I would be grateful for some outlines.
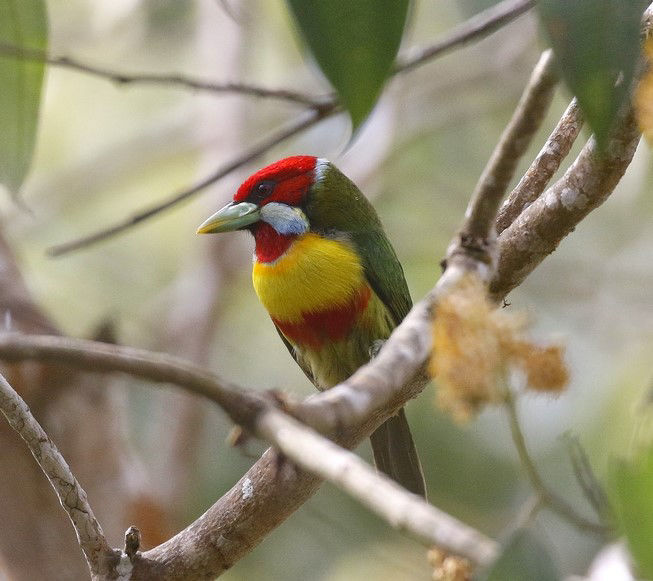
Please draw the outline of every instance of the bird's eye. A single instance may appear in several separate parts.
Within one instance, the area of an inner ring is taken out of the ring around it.
[[[262,181],[253,188],[251,193],[249,197],[252,202],[257,203],[261,202],[265,198],[272,193],[275,187],[275,183],[272,181]]]

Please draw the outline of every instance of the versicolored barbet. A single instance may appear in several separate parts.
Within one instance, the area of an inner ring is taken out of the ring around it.
[[[310,156],[296,156],[281,160],[260,170],[243,183],[230,203],[206,220],[198,229],[198,233],[217,233],[238,230],[249,230],[255,238],[253,284],[259,299],[270,315],[282,340],[300,367],[318,389],[327,389],[346,379],[370,359],[371,354],[380,341],[385,340],[410,310],[411,300],[401,266],[373,207],[352,181],[327,160]],[[370,435],[377,468],[414,493],[425,496],[425,485],[419,460],[403,408]]]

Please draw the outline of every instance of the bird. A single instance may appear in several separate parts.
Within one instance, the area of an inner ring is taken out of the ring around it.
[[[325,390],[345,380],[370,359],[410,310],[412,303],[402,267],[373,206],[351,180],[327,159],[307,155],[299,155],[282,159],[257,171],[242,183],[229,203],[205,220],[197,230],[198,234],[248,230],[255,240],[252,275],[254,289],[289,352],[311,382],[320,390]],[[376,467],[411,492],[426,499],[426,489],[421,465],[405,414],[403,407],[372,433],[370,437]]]

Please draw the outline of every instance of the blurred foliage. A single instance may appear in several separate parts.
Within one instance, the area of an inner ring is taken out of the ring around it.
[[[653,57],[653,35],[646,39],[644,46],[648,68],[640,80],[635,95],[635,105],[638,124],[649,144],[653,142],[653,72],[651,69],[651,64]]]
[[[481,572],[473,578],[477,581],[559,581],[560,576],[554,564],[551,556],[535,534],[528,529],[518,529],[512,533],[503,545],[502,553],[493,565],[486,571]]]
[[[637,566],[637,577],[648,579],[653,579],[653,552],[651,548],[653,536],[653,446],[649,445],[635,453],[635,457],[628,460],[621,459],[613,464],[611,472],[611,480],[615,505],[620,526],[626,538],[628,546]]]
[[[38,62],[28,61],[12,56],[0,56],[0,184],[4,184],[12,193],[17,194],[31,164],[35,142],[44,70],[44,65]],[[44,0],[0,0],[0,43],[18,49],[45,49],[47,45],[47,16]]]
[[[643,11],[649,4],[648,0],[585,0],[581,2],[570,2],[566,0],[541,0],[538,4],[541,20],[553,47],[562,76],[573,93],[577,98],[585,117],[596,136],[599,147],[604,148],[610,131],[621,108],[629,97],[640,48],[639,31]]]
[[[336,90],[352,121],[354,132],[367,117],[374,106],[389,75],[401,41],[408,8],[409,0],[359,0],[355,2],[348,0],[319,0],[308,2],[301,0],[287,0],[300,30],[319,66]]]
[[[221,279],[209,366],[225,378],[256,389],[281,388],[297,394],[311,394],[310,386],[287,353],[253,292],[249,270],[251,242],[245,233],[232,235],[228,243],[195,238],[196,224],[231,196],[240,181],[257,167],[286,155],[308,153],[329,157],[374,201],[401,260],[414,298],[421,298],[435,282],[448,241],[462,219],[467,199],[516,103],[541,48],[533,13],[482,40],[388,83],[374,111],[351,144],[345,116],[334,117],[272,149],[266,156],[212,187],[199,198],[99,246],[53,260],[45,257],[46,247],[113,222],[204,177],[300,111],[291,104],[233,96],[215,96],[160,87],[125,87],[62,69],[49,68],[33,171],[24,185],[29,214],[4,197],[0,202],[5,233],[19,255],[24,273],[36,298],[67,334],[84,335],[108,315],[118,323],[121,343],[184,353],[185,339],[170,340],[174,318],[190,317],[203,289],[197,281]],[[520,400],[520,414],[529,447],[549,486],[584,513],[592,514],[575,481],[559,435],[569,429],[578,434],[601,478],[612,455],[630,441],[634,430],[632,407],[650,383],[653,316],[651,257],[653,242],[650,153],[642,147],[611,200],[593,214],[508,298],[515,307],[529,312],[536,336],[557,338],[567,343],[571,380],[569,390],[558,398],[529,396]],[[195,0],[190,2],[49,0],[52,54],[73,56],[123,72],[177,72],[220,80],[240,80],[322,94],[326,86],[305,62],[294,38],[291,17],[283,0]],[[318,495],[223,576],[228,580],[263,579],[424,579],[430,574],[424,551],[328,485]],[[510,529],[531,492],[518,464],[503,411],[490,408],[464,428],[456,425],[436,408],[434,385],[407,407],[434,504],[496,537]],[[172,502],[182,524],[198,516],[241,476],[254,459],[224,444],[230,425],[219,411],[203,408],[204,422],[196,425],[200,449],[189,489]],[[178,408],[159,390],[129,379],[129,424],[134,445],[155,483],[164,486],[174,471],[163,451],[175,433]],[[544,512],[533,525],[554,562],[564,575],[585,572],[600,543]],[[421,1],[413,4],[403,46],[427,45],[482,2]],[[524,171],[568,102],[563,90],[519,170]],[[250,443],[249,452],[260,453],[260,444]]]

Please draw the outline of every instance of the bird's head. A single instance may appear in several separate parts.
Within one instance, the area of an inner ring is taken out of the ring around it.
[[[273,229],[281,236],[294,236],[303,234],[311,228],[305,210],[309,195],[315,183],[320,181],[321,175],[330,165],[327,161],[311,156],[295,156],[283,159],[260,170],[251,176],[239,187],[232,201],[207,219],[198,229],[197,233],[215,233],[247,229],[255,233],[264,224]]]

